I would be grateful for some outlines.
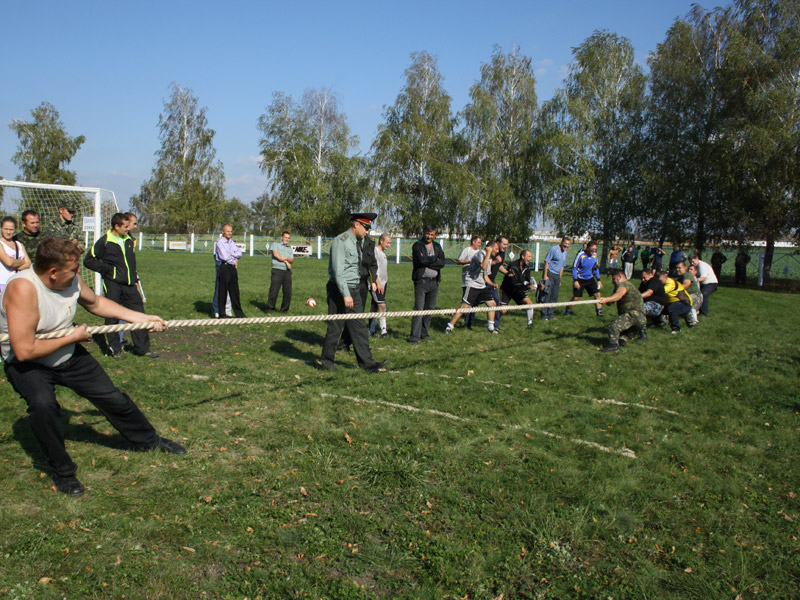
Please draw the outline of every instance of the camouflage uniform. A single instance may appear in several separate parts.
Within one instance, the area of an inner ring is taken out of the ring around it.
[[[32,263],[34,262],[39,245],[44,238],[44,236],[40,233],[34,236],[29,235],[23,230],[16,234],[13,239],[21,243],[25,249],[26,253],[30,259]]]
[[[646,329],[647,319],[644,312],[643,301],[641,294],[635,286],[628,281],[626,281],[619,285],[627,289],[626,293],[617,303],[619,315],[612,323],[609,327],[609,345],[618,345],[620,335],[629,329],[633,329],[639,332]]]
[[[80,246],[82,241],[81,228],[75,221],[69,222],[62,221],[58,216],[45,225],[39,237],[43,239],[52,237],[61,239],[76,240]]]

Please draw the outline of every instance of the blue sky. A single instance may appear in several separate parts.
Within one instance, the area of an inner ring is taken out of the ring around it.
[[[13,119],[30,119],[30,110],[46,100],[56,107],[70,135],[84,134],[87,140],[69,167],[78,172],[78,184],[112,189],[122,209],[152,171],[158,146],[157,120],[172,81],[193,90],[216,133],[214,145],[226,171],[227,193],[249,203],[267,187],[258,165],[258,119],[278,90],[300,99],[305,89],[328,87],[339,95],[343,112],[366,154],[375,135],[385,105],[393,104],[402,86],[412,52],[425,51],[435,55],[455,112],[463,108],[482,64],[488,61],[495,43],[508,51],[516,44],[535,66],[539,101],[547,100],[561,84],[573,49],[596,30],[607,29],[630,39],[641,64],[663,39],[672,22],[689,11],[693,2],[681,0],[465,1],[280,2],[92,1],[64,2],[6,0],[2,13],[6,25],[0,38],[0,57],[4,86],[0,99],[0,175],[11,180],[19,173],[10,160],[17,147],[17,136],[7,127]]]

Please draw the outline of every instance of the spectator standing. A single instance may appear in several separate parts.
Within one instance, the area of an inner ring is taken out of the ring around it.
[[[105,298],[138,313],[144,312],[142,297],[137,286],[138,278],[133,240],[128,234],[128,221],[123,213],[115,213],[111,219],[111,228],[97,240],[90,251],[85,257],[84,264],[88,269],[101,273]],[[146,329],[130,331],[134,354],[151,358],[157,358],[159,354],[150,350],[150,338]],[[118,332],[111,332],[106,337],[109,351],[114,358],[123,358],[121,337]],[[105,325],[111,325],[119,323],[116,317],[106,317]]]
[[[272,263],[271,274],[271,280],[266,311],[275,311],[278,293],[282,290],[281,312],[289,312],[292,295],[292,271],[294,259],[294,253],[290,243],[291,236],[287,230],[281,233],[281,240],[273,242],[271,246]]]
[[[232,227],[229,223],[222,226],[221,235],[215,245],[215,260],[220,263],[219,270],[219,307],[225,307],[229,295],[233,311],[235,317],[242,318],[246,316],[241,308],[238,278],[238,263],[242,255],[242,250],[232,239]],[[219,318],[224,318],[225,314],[221,313]]]
[[[562,237],[560,243],[551,247],[546,255],[542,279],[544,283],[545,289],[544,303],[557,303],[559,295],[561,280],[564,269],[567,263],[567,252],[571,244],[571,238],[567,237]],[[549,320],[553,319],[555,308],[542,308],[542,320]]]
[[[2,292],[11,276],[15,273],[22,270],[30,268],[31,262],[22,243],[18,242],[14,238],[17,226],[16,220],[10,216],[6,216],[0,223],[0,230],[2,234],[0,238],[0,244],[2,244],[2,250],[0,250],[0,292]]]
[[[659,246],[655,247],[651,250],[651,254],[652,268],[656,271],[662,271],[663,257],[667,254],[663,249],[663,245],[659,243]]]
[[[648,246],[645,246],[640,254],[641,261],[642,265],[642,271],[650,267],[649,263],[651,254]]]
[[[380,235],[378,243],[375,249],[375,258],[377,265],[377,275],[375,288],[372,292],[372,299],[370,312],[374,312],[385,313],[387,310],[386,297],[388,281],[388,260],[385,253],[391,243],[391,235],[385,232]],[[388,337],[387,325],[385,316],[377,319],[373,318],[370,323],[370,336],[376,333],[376,323],[380,326],[380,336],[384,338]]]
[[[721,277],[721,273],[722,265],[727,262],[727,258],[721,251],[719,247],[716,247],[711,257],[711,265],[715,276],[718,282]]]
[[[622,256],[623,268],[625,275],[626,281],[632,280],[636,259],[636,254],[633,246],[629,246]]]
[[[35,261],[36,252],[40,243],[44,238],[40,233],[40,218],[37,212],[32,210],[27,210],[22,213],[21,218],[22,229],[14,236],[14,240],[19,242],[23,245],[28,256],[32,263]]]
[[[739,251],[735,259],[735,283],[738,284],[746,285],[747,274],[746,276],[747,266],[751,260],[748,252],[742,247]]]
[[[446,263],[444,252],[440,245],[434,239],[438,229],[433,225],[428,224],[423,227],[423,237],[412,246],[412,255],[413,265],[412,278],[415,298],[414,311],[436,309],[439,283],[441,278],[440,272]],[[428,315],[424,317],[413,317],[409,342],[414,344],[429,338],[429,328],[432,316]]]
[[[74,222],[74,218],[76,211],[74,207],[61,204],[58,209],[58,220],[53,219],[46,223],[42,233],[42,239],[53,237],[61,239],[69,239],[83,254],[84,250],[80,243],[80,239],[81,229],[78,224]]]
[[[686,255],[683,251],[680,246],[675,246],[670,256],[669,265],[669,270],[668,272],[670,277],[674,277],[677,264],[680,262],[685,262],[687,259]]]

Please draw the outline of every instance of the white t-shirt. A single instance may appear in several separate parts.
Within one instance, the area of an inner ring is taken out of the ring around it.
[[[466,287],[480,289],[486,288],[485,275],[491,273],[491,260],[486,269],[482,269],[482,263],[486,256],[486,250],[477,250],[473,256],[469,265],[468,264],[469,269],[466,280]]]
[[[462,251],[458,257],[458,262],[470,261],[478,250],[475,249],[471,246],[466,246]],[[467,285],[468,272],[470,268],[469,262],[463,265],[462,270],[462,287],[468,286]]]
[[[377,245],[375,248],[375,256],[377,264],[377,278],[384,287],[388,281],[388,260],[385,254]]]
[[[707,263],[703,261],[698,261],[698,278],[701,278],[705,277],[705,280],[700,284],[718,284],[718,280],[711,266]]]

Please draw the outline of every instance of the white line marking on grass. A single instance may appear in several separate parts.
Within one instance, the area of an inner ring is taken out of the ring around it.
[[[499,385],[508,388],[513,387],[509,384],[499,382],[495,382],[491,380],[486,381],[480,380],[474,380],[480,383],[490,385]],[[446,374],[439,374],[439,377],[449,379],[454,377]],[[430,376],[429,374],[422,372],[415,372],[415,375],[422,376]],[[463,380],[466,378],[463,376],[456,376],[455,379]]]
[[[372,404],[377,404],[409,411],[414,412],[427,412],[434,415],[460,421],[466,421],[463,418],[453,414],[433,409],[421,409],[417,407],[380,400],[373,400],[350,396],[324,393],[320,393],[321,397],[337,397],[354,401]]]
[[[634,407],[657,411],[660,411],[675,415],[680,415],[680,413],[672,410],[658,407],[651,406],[643,404],[633,403],[627,403],[610,399],[602,398],[602,399],[595,400],[599,403],[604,404],[602,403],[624,406]]]
[[[421,409],[417,407],[385,401],[367,399],[351,396],[325,393],[321,393],[321,397],[340,398],[367,404],[376,404],[413,412],[424,412],[458,421],[468,422],[470,420],[453,414],[433,409]],[[577,438],[569,438],[543,430],[534,430],[534,432],[550,437],[571,442],[578,445],[588,446],[610,454],[615,454],[636,460],[637,456],[634,451],[628,448],[616,449],[611,448],[590,441]],[[515,429],[523,429],[518,425],[503,425],[503,427]]]

